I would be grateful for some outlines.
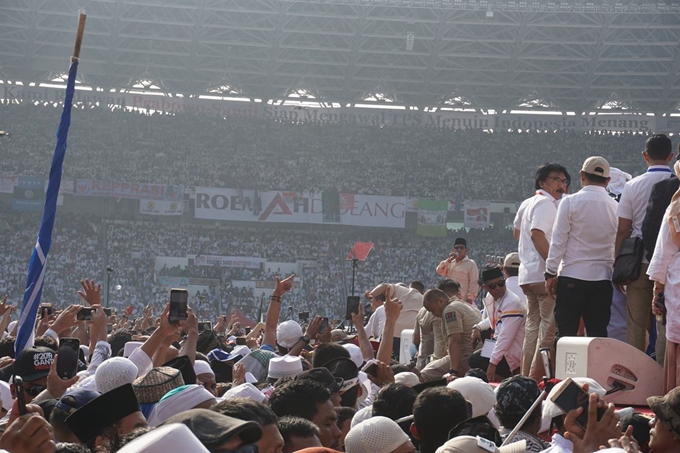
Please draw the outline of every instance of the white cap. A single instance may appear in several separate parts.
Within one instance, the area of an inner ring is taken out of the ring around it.
[[[472,406],[472,417],[486,416],[496,402],[495,393],[493,389],[490,385],[478,378],[470,376],[458,378],[448,384],[447,388],[453,389],[459,391],[462,395]]]
[[[592,156],[585,160],[581,169],[584,172],[596,176],[607,178],[610,176],[610,165],[607,160],[603,157],[599,156]]]
[[[159,427],[133,440],[118,451],[120,453],[153,453],[177,451],[183,451],[195,453],[210,453],[190,430],[186,425],[178,423],[174,423]]]
[[[356,344],[347,343],[342,345],[350,354],[351,359],[359,368],[364,364],[363,356],[360,349]]]
[[[558,416],[566,414],[564,411],[552,402],[552,398],[556,395],[565,384],[567,380],[564,380],[555,385],[543,402],[542,410],[543,418],[551,419]],[[574,382],[582,387],[585,384],[589,384],[588,393],[596,393],[601,398],[605,396],[606,390],[598,383],[594,379],[585,377],[587,378],[571,378]]]
[[[14,400],[11,392],[9,383],[4,381],[0,381],[0,393],[2,400],[2,408],[8,411],[12,408]]]
[[[296,321],[290,320],[281,323],[277,326],[276,335],[277,343],[284,348],[292,348],[300,339],[303,335],[302,328]]]
[[[144,344],[143,342],[139,341],[129,341],[125,343],[123,356],[125,357],[129,357],[133,352]]]
[[[372,404],[357,411],[352,419],[350,424],[351,428],[366,420],[370,419],[372,416]]]
[[[16,325],[17,325],[18,321],[15,320],[10,322],[7,328],[7,332],[10,333],[11,333]]]
[[[200,404],[209,401],[215,402],[215,397],[201,385],[195,384],[191,384],[176,388],[167,393],[154,407],[148,418],[148,422],[149,426],[156,426],[162,423],[169,418],[181,412],[194,408]]]
[[[400,372],[395,375],[394,378],[395,383],[403,384],[410,388],[416,385],[420,384],[420,380],[416,374],[412,372]]]
[[[345,439],[345,449],[347,453],[390,453],[405,443],[410,441],[409,437],[395,421],[383,416],[375,416],[356,425],[350,429]]]
[[[296,356],[284,355],[286,356],[272,358],[269,362],[268,378],[273,379],[277,379],[285,377],[292,377],[302,373],[303,369],[300,357]]]
[[[526,440],[522,440],[502,447],[498,447],[491,441],[480,437],[466,436],[458,436],[449,440],[443,445],[436,450],[436,453],[526,453]]]
[[[210,367],[209,363],[203,360],[195,360],[193,370],[194,368],[194,372],[197,376],[203,374],[209,374],[213,376],[214,378],[215,374],[211,367]]]
[[[249,383],[245,383],[229,389],[224,395],[223,398],[225,400],[236,398],[248,398],[258,403],[263,403],[266,397],[263,393],[256,388],[253,384]]]
[[[106,393],[125,384],[132,384],[138,375],[138,368],[132,361],[124,357],[112,357],[101,363],[96,369],[95,376],[96,389],[101,393]]]
[[[520,265],[519,253],[515,252],[510,252],[512,253],[507,254],[504,260],[504,267],[509,268],[515,268],[519,269]]]

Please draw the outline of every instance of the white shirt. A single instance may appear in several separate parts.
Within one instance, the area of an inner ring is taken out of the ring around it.
[[[573,443],[569,440],[562,436],[558,434],[554,434],[552,437],[551,445],[552,446],[540,453],[572,453],[573,449]]]
[[[667,315],[666,338],[674,343],[680,343],[680,248],[673,242],[668,222],[670,205],[665,212],[654,251],[652,259],[647,270],[650,280],[656,281],[665,285],[664,292]]]
[[[389,284],[391,297],[398,299],[402,304],[402,309],[395,325],[394,334],[394,338],[401,338],[401,332],[406,329],[413,329],[418,312],[423,306],[423,298],[418,290],[400,285]]]
[[[671,177],[673,173],[668,166],[662,165],[649,166],[647,172],[634,178],[625,184],[619,203],[617,211],[617,216],[632,221],[632,237],[642,237],[641,227],[645,217],[647,206],[654,184]],[[646,257],[643,256],[643,262],[647,262]]]
[[[516,227],[520,232],[518,247],[518,252],[520,260],[519,279],[520,285],[544,282],[545,261],[537,251],[531,237],[531,230],[540,230],[545,234],[546,240],[550,243],[552,232],[557,210],[557,200],[546,191],[538,190],[535,196],[527,199],[518,212],[517,216],[521,215],[521,219],[514,222]]]
[[[506,278],[506,287],[517,296],[523,303],[526,307],[527,302],[526,300],[526,296],[522,290],[519,283],[518,277],[511,276]]]
[[[373,337],[376,339],[380,339],[385,322],[385,316],[384,305],[381,305],[374,311],[365,327],[365,331],[369,337]]]
[[[563,197],[559,204],[550,242],[548,258],[546,262],[546,271],[551,273],[586,281],[599,281],[611,279],[614,260],[615,238],[618,227],[617,202],[609,196],[604,187],[589,184],[575,194]]]
[[[489,292],[483,300],[484,308],[483,319],[477,325],[481,332],[490,328],[494,329],[494,338],[496,342],[489,362],[497,365],[504,356],[511,370],[517,369],[521,364],[522,351],[525,333],[525,322],[526,306],[516,294],[506,288],[505,294],[496,301]]]

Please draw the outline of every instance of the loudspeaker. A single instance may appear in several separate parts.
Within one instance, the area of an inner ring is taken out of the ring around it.
[[[646,397],[663,395],[663,368],[643,352],[626,343],[610,338],[576,337],[563,337],[557,343],[555,367],[555,374],[558,379],[581,377],[592,378],[612,394],[605,396],[605,401],[620,405],[636,405],[647,406]]]

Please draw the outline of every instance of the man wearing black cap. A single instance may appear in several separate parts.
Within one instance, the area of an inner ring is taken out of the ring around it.
[[[485,344],[485,348],[472,354],[468,361],[471,368],[480,368],[486,370],[489,381],[496,381],[496,375],[506,378],[517,373],[520,367],[525,330],[525,323],[526,307],[516,294],[507,289],[504,275],[502,269],[498,266],[487,266],[482,273],[482,281],[483,287],[488,293],[484,300],[485,311],[482,321],[473,327],[472,338],[473,342],[481,338],[481,332],[492,328],[494,332],[492,339],[485,342],[493,342],[491,346]]]
[[[146,427],[147,423],[141,410],[131,384],[125,384],[99,396],[75,411],[64,420],[66,424],[80,441],[89,446],[95,446],[99,448],[107,444],[116,446],[123,436],[137,428]]]
[[[475,262],[467,256],[467,244],[465,238],[456,238],[453,249],[446,260],[441,261],[437,267],[437,273],[443,277],[459,282],[461,286],[460,290],[463,300],[473,304],[477,296],[479,271]]]
[[[21,377],[23,381],[24,396],[26,404],[30,403],[47,385],[47,379],[54,357],[54,351],[46,347],[33,347],[22,350],[18,355],[14,364],[14,374]],[[13,383],[10,380],[10,387],[13,397],[16,398],[16,391]]]

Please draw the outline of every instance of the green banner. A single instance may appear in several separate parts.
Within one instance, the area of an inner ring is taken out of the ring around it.
[[[418,216],[417,235],[433,237],[442,237],[446,236],[446,225],[448,210],[448,200],[438,200],[418,199]]]

